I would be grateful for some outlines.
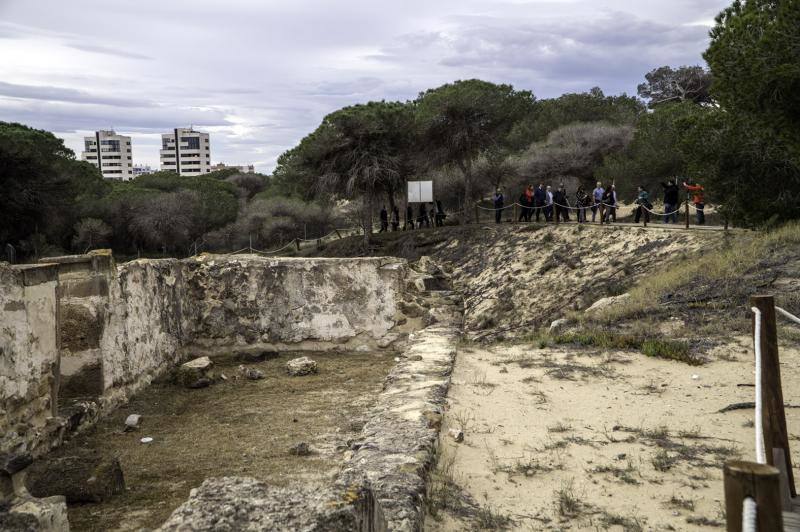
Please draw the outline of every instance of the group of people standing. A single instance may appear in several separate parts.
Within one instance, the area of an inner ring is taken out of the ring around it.
[[[408,229],[413,230],[416,222],[416,228],[431,227],[432,222],[435,226],[440,227],[444,225],[444,221],[447,216],[440,200],[436,200],[435,205],[432,203],[420,203],[418,209],[416,218],[414,215],[414,210],[412,204],[407,204],[405,222],[403,226],[404,231]],[[380,212],[380,221],[381,227],[379,232],[384,232],[388,231],[390,223],[389,213],[384,204]],[[396,205],[392,207],[391,216],[391,225],[392,231],[398,231],[400,224],[400,214],[399,209]]]
[[[661,183],[663,190],[664,213],[659,215],[663,217],[663,223],[678,223],[678,215],[680,208],[680,191],[677,178]],[[692,200],[696,213],[696,221],[698,225],[704,225],[705,221],[704,210],[704,187],[696,182],[692,183],[682,182],[683,187],[692,195]],[[635,223],[639,223],[643,216],[645,222],[649,222],[653,206],[650,201],[650,196],[644,185],[639,185],[637,198],[634,202],[637,206],[635,210]]]
[[[517,221],[531,222],[535,215],[535,221],[539,222],[543,216],[546,222],[559,221],[570,222],[570,210],[576,210],[578,224],[588,222],[588,211],[591,211],[591,221],[596,222],[599,214],[600,223],[617,222],[618,199],[615,184],[604,185],[598,181],[595,188],[589,194],[580,184],[574,195],[575,207],[571,204],[563,182],[554,192],[551,186],[546,186],[542,183],[535,187],[530,183],[519,196],[518,203],[521,207]],[[412,204],[407,204],[405,222],[402,230],[443,225],[446,217],[441,201],[437,199],[435,203],[420,203],[415,217]],[[664,223],[677,223],[681,203],[678,178],[661,183],[663,189],[664,213],[656,215],[662,216]],[[650,200],[650,194],[643,185],[638,187],[633,220],[638,224],[643,217],[645,222],[649,222],[653,206]],[[683,188],[692,195],[692,202],[695,208],[698,226],[705,224],[704,207],[704,189],[700,184],[683,182]],[[388,231],[390,223],[393,232],[399,230],[400,222],[400,212],[396,205],[392,207],[391,217],[384,204],[380,212],[381,232]],[[503,211],[506,207],[504,194],[498,187],[492,197],[496,223],[501,223]]]
[[[599,181],[591,193],[587,193],[583,186],[579,185],[574,195],[575,207],[572,206],[562,183],[554,193],[551,187],[540,183],[536,188],[529,184],[519,196],[518,204],[522,207],[517,221],[531,222],[534,213],[537,223],[543,213],[545,221],[570,221],[570,210],[576,210],[578,224],[588,222],[588,211],[591,211],[591,221],[596,222],[599,214],[600,223],[616,222],[618,201],[615,184],[605,186]],[[658,215],[663,216],[664,223],[677,223],[680,206],[680,191],[677,178],[661,184],[664,190],[664,213]],[[634,221],[638,224],[642,218],[648,223],[653,206],[650,202],[650,195],[644,186],[639,186],[635,202]],[[683,186],[692,196],[692,202],[696,211],[698,225],[705,224],[704,207],[704,189],[701,184],[683,182]],[[505,198],[501,189],[497,188],[493,196],[493,203],[496,224],[502,222],[502,213],[505,208]]]
[[[530,222],[535,214],[535,218],[538,223],[543,214],[545,221],[563,221],[568,222],[570,218],[569,211],[573,209],[564,185],[560,184],[557,190],[553,191],[551,186],[540,183],[536,188],[529,184],[519,197],[518,204],[522,207],[517,221]],[[574,196],[578,223],[588,222],[587,211],[591,209],[592,217],[592,223],[596,221],[599,213],[601,223],[611,220],[616,222],[616,211],[618,203],[616,190],[613,184],[603,187],[602,182],[597,182],[596,187],[591,194],[587,193],[583,186],[579,186]],[[502,220],[502,213],[505,207],[505,198],[501,189],[497,188],[493,197],[493,202],[495,213],[495,221],[499,224]]]

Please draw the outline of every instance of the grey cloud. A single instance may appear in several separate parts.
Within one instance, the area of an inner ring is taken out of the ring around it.
[[[212,158],[232,163],[261,162],[266,172],[277,156],[314,129],[325,115],[343,106],[373,100],[402,100],[416,97],[420,91],[457,79],[480,78],[533,90],[541,98],[600,86],[606,93],[633,92],[646,71],[658,65],[698,64],[707,41],[707,28],[690,24],[709,20],[731,0],[683,0],[633,3],[627,0],[406,0],[399,2],[356,0],[303,0],[274,2],[195,0],[190,11],[179,3],[147,0],[101,4],[92,0],[0,0],[0,57],[7,58],[0,86],[0,117],[63,133],[73,148],[80,148],[80,132],[111,126],[137,134],[158,133],[181,124],[212,128]],[[135,159],[158,165],[158,141],[136,136]],[[53,50],[51,65],[41,50]]]
[[[0,98],[0,116],[7,120],[21,122],[35,127],[65,132],[79,130],[94,130],[100,128],[133,129],[143,132],[162,132],[178,126],[194,124],[199,127],[232,126],[231,122],[221,112],[192,109],[179,109],[168,107],[115,107],[34,100],[16,102]]]
[[[142,99],[102,96],[75,89],[50,86],[39,86],[15,84],[0,81],[0,96],[36,100],[79,103],[84,104],[95,104],[122,107],[149,107],[155,104]]]

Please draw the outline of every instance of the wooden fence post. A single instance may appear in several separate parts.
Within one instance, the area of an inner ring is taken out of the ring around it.
[[[645,227],[647,227],[648,219],[650,213],[647,211],[643,205],[639,207],[642,211],[642,215],[644,226]]]
[[[295,238],[295,243],[297,251],[300,251],[300,240],[297,238]]]
[[[759,309],[761,313],[761,337],[753,340],[760,342],[761,354],[761,376],[762,402],[763,406],[762,419],[766,459],[768,464],[774,466],[773,450],[778,449],[784,454],[788,484],[792,497],[796,496],[796,490],[794,482],[782,390],[774,300],[774,296],[756,295],[750,298],[750,305]]]
[[[334,229],[334,230],[336,234],[339,239],[342,239],[342,237],[338,229]]]
[[[777,469],[769,465],[743,461],[731,461],[724,465],[724,485],[727,532],[742,532],[742,510],[745,499],[749,497],[755,500],[757,508],[757,531],[783,531],[782,509],[779,488],[779,473]]]
[[[518,220],[517,213],[517,205],[518,204],[514,203],[513,208],[513,214],[512,223],[514,223]]]

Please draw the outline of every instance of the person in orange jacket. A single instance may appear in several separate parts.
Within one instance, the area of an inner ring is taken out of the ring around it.
[[[696,210],[697,224],[700,225],[704,225],[705,221],[704,212],[704,190],[703,186],[696,182],[689,184],[683,181],[683,185],[687,190],[688,192],[692,193],[692,201]]]

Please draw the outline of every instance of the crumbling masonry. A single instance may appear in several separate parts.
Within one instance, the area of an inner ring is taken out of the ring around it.
[[[27,464],[115,407],[190,356],[213,355],[226,351],[346,350],[383,347],[397,338],[391,329],[410,318],[422,321],[424,328],[412,334],[404,353],[388,377],[379,400],[339,477],[327,487],[308,494],[299,488],[274,488],[252,479],[231,477],[206,480],[163,526],[163,530],[258,530],[269,528],[316,530],[418,530],[422,526],[425,479],[433,461],[438,430],[461,324],[461,302],[450,293],[442,290],[441,273],[425,260],[417,272],[401,260],[389,258],[331,259],[304,259],[206,255],[189,259],[138,260],[116,266],[110,253],[101,251],[86,255],[54,258],[39,265],[15,267],[0,265],[0,521],[14,515],[36,520],[40,529],[62,530],[66,522],[57,500],[41,502],[26,496],[19,480]]]

